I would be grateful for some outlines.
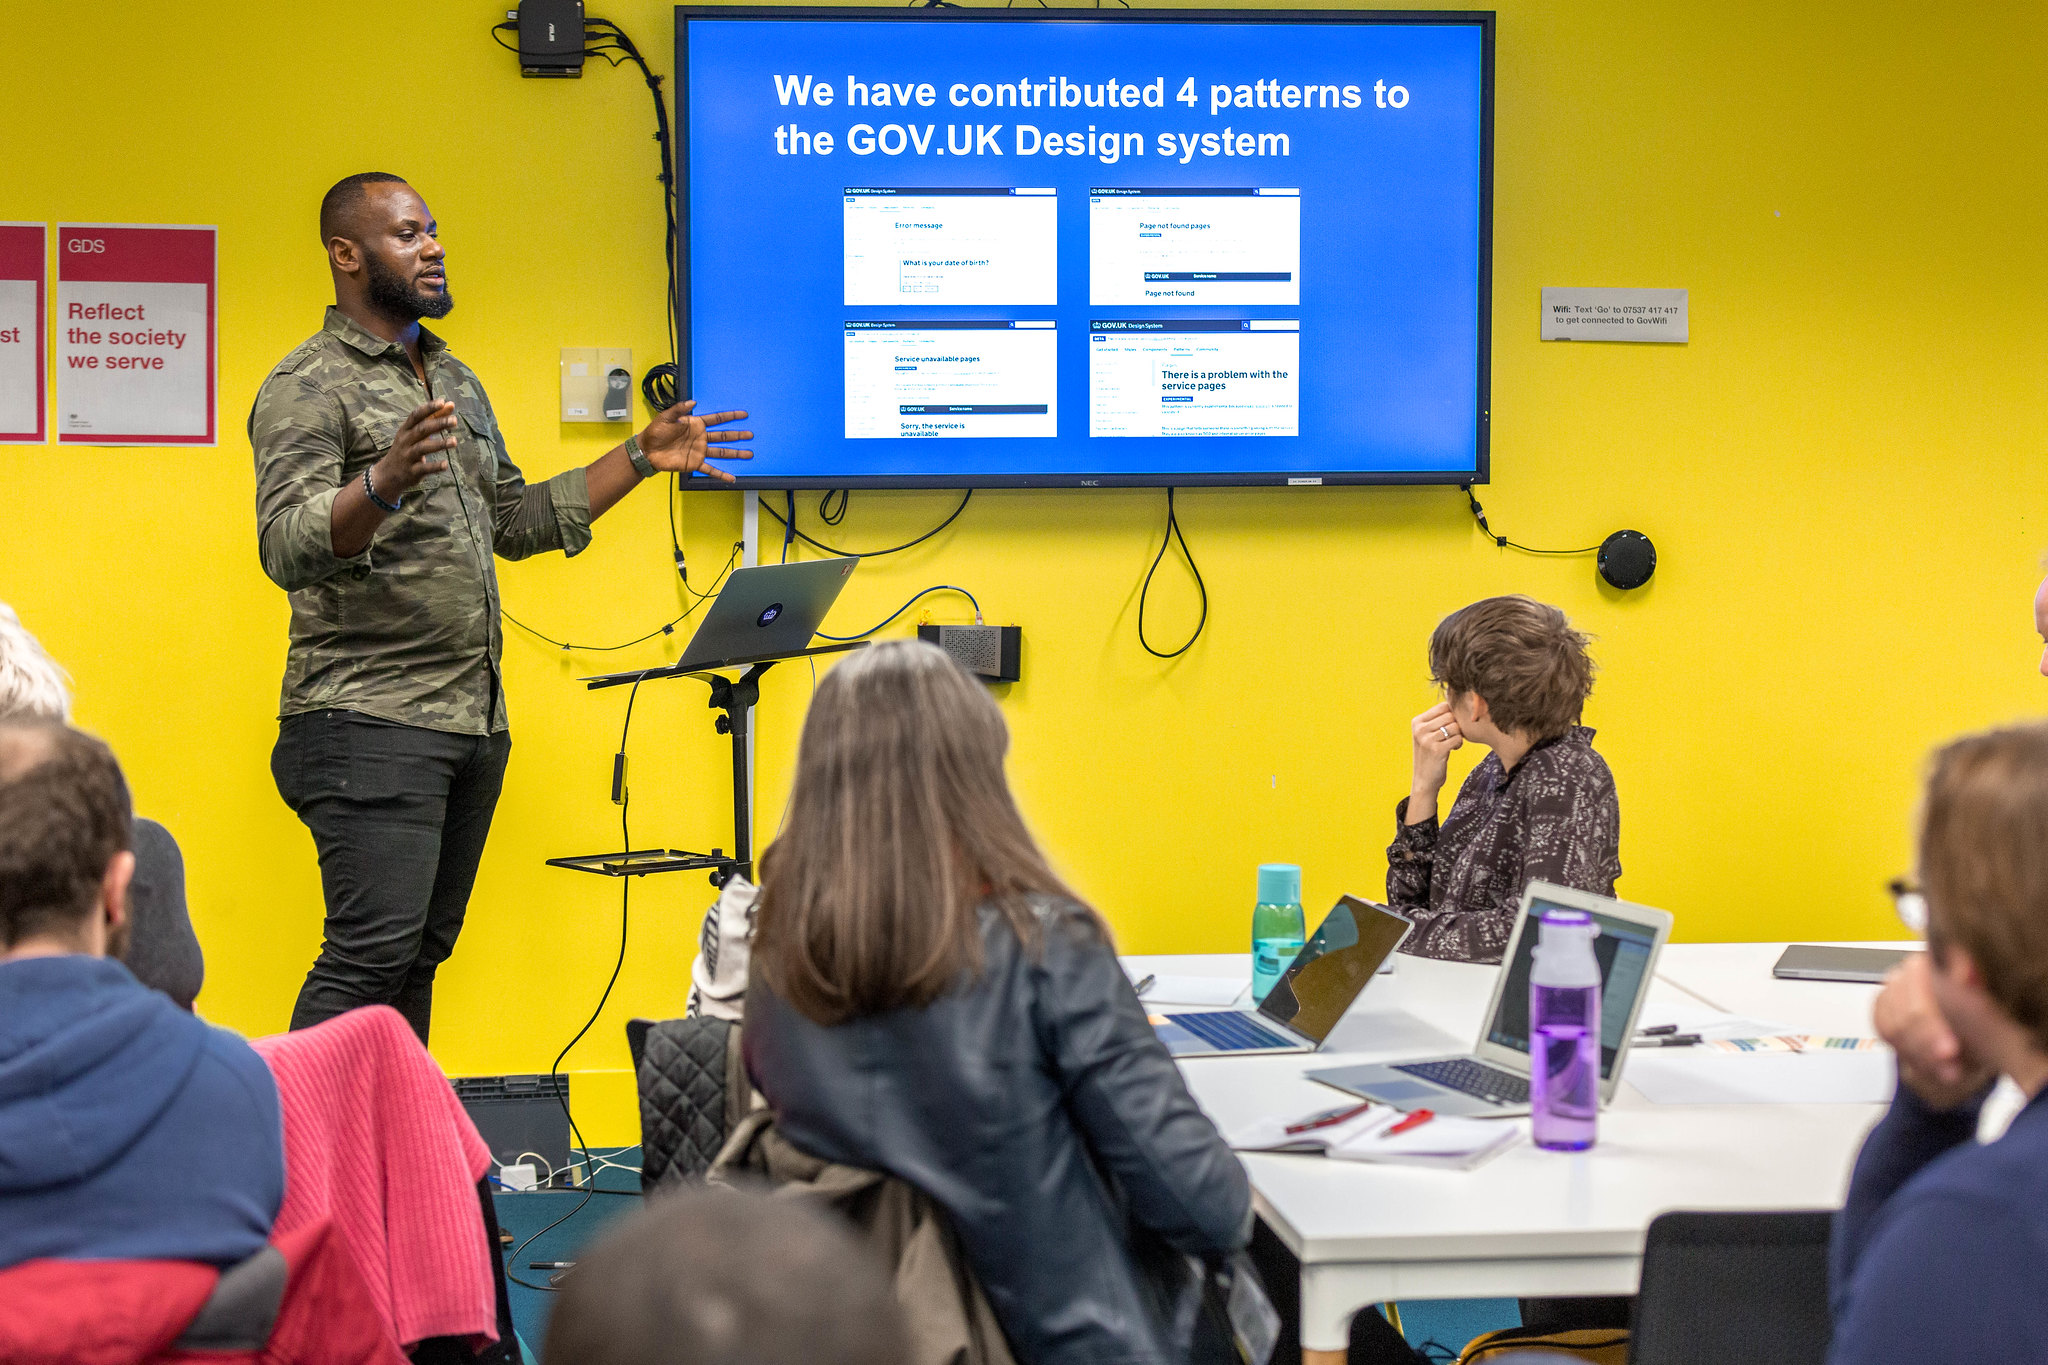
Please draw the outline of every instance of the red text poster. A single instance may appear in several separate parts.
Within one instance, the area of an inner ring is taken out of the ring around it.
[[[47,438],[46,405],[46,229],[42,223],[0,223],[0,443],[43,443]]]
[[[216,230],[211,227],[58,224],[56,309],[57,431],[61,443],[108,445],[213,445],[216,441]]]

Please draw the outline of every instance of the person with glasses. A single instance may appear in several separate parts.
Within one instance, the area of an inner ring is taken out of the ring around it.
[[[2048,726],[2034,725],[1965,738],[1938,753],[1928,782],[1919,841],[1919,882],[1892,884],[1901,918],[1925,934],[1929,948],[1895,969],[1875,1002],[1875,1029],[1896,1051],[1899,1081],[1890,1110],[1865,1140],[1831,1244],[1832,1365],[2048,1359],[2048,1091]],[[2001,1074],[2028,1100],[1999,1141],[1977,1142],[1980,1110]]]

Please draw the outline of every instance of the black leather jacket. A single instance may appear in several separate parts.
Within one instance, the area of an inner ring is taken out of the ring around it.
[[[922,1010],[900,1010],[828,1027],[816,1025],[776,996],[756,971],[748,991],[743,1039],[746,1064],[787,1139],[815,1157],[894,1173],[945,1206],[1021,1365],[1163,1365],[1188,1358],[1169,1300],[1187,1286],[1168,1283],[1187,1263],[1165,1248],[1200,1257],[1228,1253],[1248,1243],[1253,1213],[1245,1170],[1192,1099],[1101,931],[1070,903],[1041,904],[1043,951],[1027,951],[998,910],[981,906],[984,972]]]

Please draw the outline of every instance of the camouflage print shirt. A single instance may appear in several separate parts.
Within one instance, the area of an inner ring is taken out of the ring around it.
[[[1484,963],[1501,962],[1527,884],[1535,879],[1611,897],[1620,872],[1618,799],[1612,773],[1591,744],[1595,731],[1579,726],[1532,747],[1512,771],[1504,771],[1498,754],[1490,754],[1471,771],[1441,828],[1435,820],[1405,825],[1406,797],[1397,806],[1397,836],[1388,850],[1387,902],[1416,923],[1402,951],[1422,957]]]
[[[508,728],[499,672],[502,638],[493,554],[514,560],[557,548],[573,556],[590,542],[588,490],[581,467],[530,487],[510,459],[483,386],[438,337],[421,329],[421,353],[429,383],[421,385],[402,346],[376,336],[330,307],[322,330],[287,356],[261,385],[248,424],[255,460],[260,557],[267,575],[291,595],[290,635],[280,715],[335,708],[438,731],[480,735]],[[331,505],[340,488],[389,451],[403,417],[425,401],[452,400],[458,419],[449,470],[430,475],[384,520],[363,553],[344,559],[331,549]]]

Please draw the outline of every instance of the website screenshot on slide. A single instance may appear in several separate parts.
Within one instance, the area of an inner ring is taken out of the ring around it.
[[[1053,188],[917,188],[847,187],[844,191],[844,303],[848,306],[1043,306],[1057,303],[1057,197]]]
[[[1182,320],[1097,320],[1090,322],[1090,436],[1299,436],[1299,320]]]
[[[1158,305],[1211,306],[1300,305],[1300,192],[1298,188],[1172,189],[1097,187],[1090,190],[1090,304],[1095,306]]]
[[[1056,328],[1052,319],[1012,321],[853,320],[845,323],[845,434],[848,439],[916,437],[1054,437],[1057,433],[1056,370]]]

